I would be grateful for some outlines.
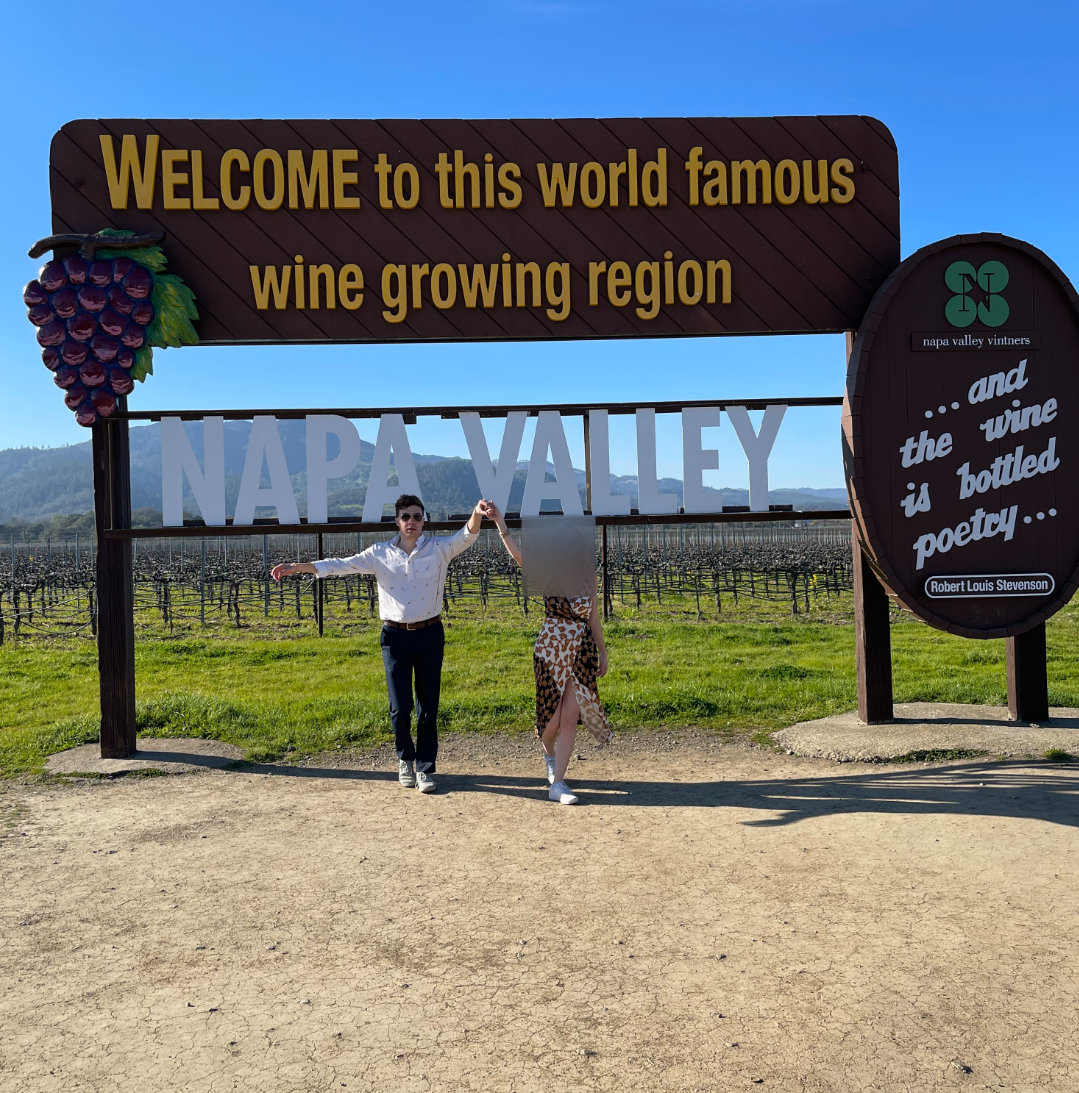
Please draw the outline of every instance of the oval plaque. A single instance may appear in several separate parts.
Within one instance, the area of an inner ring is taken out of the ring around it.
[[[971,638],[1011,637],[1038,625],[1067,603],[1079,584],[1079,496],[1075,478],[1079,465],[1079,297],[1060,269],[1036,247],[998,234],[953,237],[921,249],[902,263],[877,292],[856,337],[849,361],[843,421],[845,471],[852,509],[864,550],[887,589],[909,610],[937,628]]]

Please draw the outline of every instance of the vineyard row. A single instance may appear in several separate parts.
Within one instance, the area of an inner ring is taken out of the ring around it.
[[[699,618],[722,615],[725,602],[737,605],[742,598],[789,605],[792,614],[808,613],[815,604],[852,590],[850,525],[775,526],[771,525],[699,525],[615,527],[607,530],[607,593],[610,606],[640,607],[672,597],[692,598]],[[242,627],[254,619],[311,619],[321,632],[325,620],[377,615],[377,589],[373,578],[363,576],[320,582],[294,580],[278,585],[268,576],[274,565],[286,561],[310,561],[316,556],[315,536],[266,536],[136,540],[133,545],[135,619],[156,619],[169,630],[178,622],[221,623]],[[61,542],[9,543],[6,560],[0,554],[0,643],[13,637],[97,636],[96,547],[76,537]],[[483,531],[477,544],[450,564],[443,609],[452,618],[456,609],[468,604],[512,603],[526,615],[537,607],[535,594],[492,532]],[[323,551],[328,556],[348,556],[387,536],[374,533],[324,535]],[[597,571],[601,570],[600,532],[597,528]]]

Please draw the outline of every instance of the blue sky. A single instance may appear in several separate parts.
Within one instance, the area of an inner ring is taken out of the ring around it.
[[[1028,240],[1046,250],[1074,280],[1079,272],[1076,44],[1079,4],[1058,2],[850,2],[846,0],[759,0],[752,2],[582,3],[330,4],[303,3],[145,5],[119,21],[88,4],[14,5],[5,18],[0,77],[9,106],[3,121],[0,358],[5,393],[0,446],[57,445],[85,439],[43,366],[19,294],[38,266],[24,255],[29,244],[50,231],[47,167],[50,136],[62,123],[77,117],[478,117],[873,114],[891,127],[900,151],[903,255],[935,239],[961,232],[998,231]],[[844,369],[842,338],[813,336],[468,346],[189,348],[156,354],[156,374],[131,398],[131,407],[387,405],[409,400],[429,403],[687,399],[841,394]],[[772,486],[841,486],[837,411],[790,411],[770,461]],[[710,485],[745,485],[746,467],[728,422],[718,432],[721,467],[705,477]],[[467,454],[455,424],[413,428],[414,450]],[[674,422],[660,429],[660,472],[680,475],[680,444]],[[613,428],[612,471],[635,473],[631,430]]]

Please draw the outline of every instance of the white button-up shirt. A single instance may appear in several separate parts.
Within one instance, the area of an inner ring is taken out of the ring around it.
[[[375,575],[378,584],[379,614],[381,619],[402,623],[416,623],[435,617],[441,613],[445,581],[449,562],[469,547],[478,537],[478,533],[471,533],[466,525],[453,535],[448,537],[420,535],[410,555],[401,547],[399,535],[388,541],[375,544],[350,558],[321,560],[313,563],[319,578],[357,574]]]

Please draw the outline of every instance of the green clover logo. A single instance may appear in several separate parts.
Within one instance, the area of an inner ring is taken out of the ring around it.
[[[985,326],[998,327],[1008,320],[1010,312],[1009,305],[1000,293],[1007,287],[1010,277],[1007,267],[999,261],[987,261],[976,270],[970,262],[956,260],[947,267],[944,277],[946,286],[954,293],[945,306],[945,317],[951,325],[962,328],[970,325],[977,317]],[[976,304],[970,295],[977,286],[985,297]]]

